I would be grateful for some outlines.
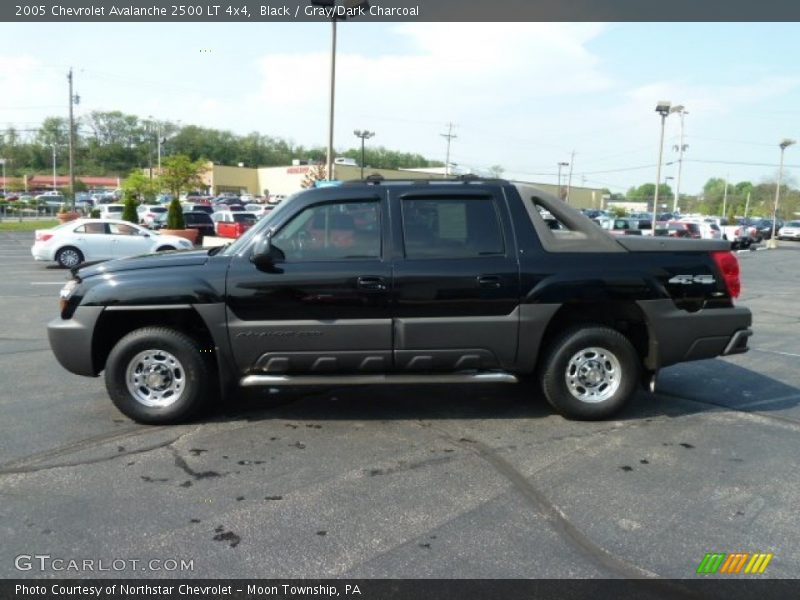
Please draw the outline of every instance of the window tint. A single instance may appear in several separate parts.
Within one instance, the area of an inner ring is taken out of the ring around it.
[[[139,232],[137,229],[129,225],[123,224],[109,223],[109,228],[112,234],[119,235],[135,235]]]
[[[87,223],[78,227],[74,231],[75,233],[94,234],[103,234],[107,233],[106,229],[106,225],[103,223]]]
[[[504,247],[502,235],[496,211],[492,199],[407,199],[402,201],[402,211],[405,253],[407,258],[457,258],[504,254]]]
[[[379,258],[381,251],[381,235],[378,202],[346,202],[312,206],[302,211],[273,236],[272,245],[284,253],[286,262],[308,260],[328,260],[356,258]]]

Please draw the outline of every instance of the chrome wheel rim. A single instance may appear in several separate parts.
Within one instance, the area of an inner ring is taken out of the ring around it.
[[[137,354],[130,360],[126,374],[126,382],[128,391],[135,400],[144,406],[162,408],[172,405],[180,399],[185,389],[185,372],[179,360],[172,354],[160,349],[149,349]]]
[[[620,386],[622,374],[620,362],[614,354],[605,348],[595,347],[589,347],[575,353],[569,361],[565,373],[565,379],[569,392],[574,398],[587,403],[598,403],[604,401],[613,396]]]
[[[70,249],[66,249],[61,251],[60,256],[59,254],[61,264],[67,267],[71,267],[77,265],[80,261],[77,251]]]

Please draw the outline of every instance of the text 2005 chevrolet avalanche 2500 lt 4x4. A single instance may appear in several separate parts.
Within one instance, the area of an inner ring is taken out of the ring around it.
[[[586,217],[536,188],[500,180],[467,179],[417,182],[364,181],[306,191],[289,198],[236,242],[222,249],[180,252],[121,259],[73,269],[74,277],[61,292],[61,315],[49,324],[49,340],[59,362],[72,373],[94,377],[104,371],[109,396],[121,411],[140,423],[165,423],[185,420],[207,401],[220,401],[239,386],[293,386],[312,385],[537,381],[551,405],[568,418],[602,419],[618,411],[640,385],[654,382],[657,370],[675,363],[745,352],[750,334],[751,311],[733,305],[740,288],[738,263],[727,242],[665,238],[611,237]]]

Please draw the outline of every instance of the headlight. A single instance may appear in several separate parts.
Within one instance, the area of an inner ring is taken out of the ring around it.
[[[60,298],[60,309],[62,313],[67,305],[69,299],[79,285],[79,281],[75,279],[71,279],[64,285],[59,294]]]

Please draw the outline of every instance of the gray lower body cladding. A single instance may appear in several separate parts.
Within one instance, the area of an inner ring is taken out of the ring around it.
[[[637,302],[646,316],[650,337],[650,351],[646,365],[649,369],[654,370],[682,362],[712,358],[722,355],[740,353],[747,351],[747,340],[751,333],[752,313],[746,308],[726,308],[704,309],[694,312],[687,312],[676,307],[671,299],[641,301]]]
[[[92,354],[92,341],[96,323],[105,307],[99,306],[83,306],[77,308],[70,319],[63,319],[59,317],[49,322],[47,327],[50,346],[59,363],[67,370],[75,374],[94,377],[97,373],[93,365]]]

